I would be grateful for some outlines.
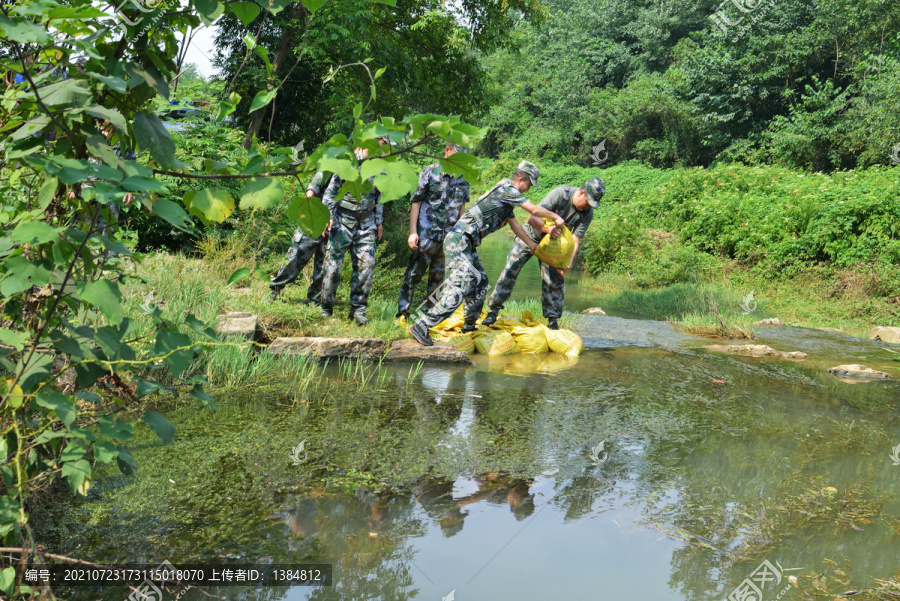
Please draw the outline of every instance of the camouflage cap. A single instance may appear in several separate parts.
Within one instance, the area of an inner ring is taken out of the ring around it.
[[[587,192],[588,198],[588,204],[595,209],[599,204],[600,199],[604,196],[606,191],[605,187],[605,183],[600,177],[593,177],[584,184],[583,189]]]
[[[538,186],[539,170],[537,166],[530,162],[524,160],[518,165],[518,169],[527,173],[531,181],[532,186]]]

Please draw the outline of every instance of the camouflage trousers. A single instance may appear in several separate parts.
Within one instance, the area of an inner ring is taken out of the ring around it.
[[[307,297],[310,302],[320,304],[322,285],[324,274],[325,253],[328,246],[329,235],[312,238],[306,235],[298,228],[295,232],[284,262],[270,282],[270,289],[275,293],[279,292],[298,277],[310,259],[314,259],[313,266],[312,280],[307,292]]]
[[[351,258],[352,272],[350,286],[350,315],[365,314],[373,280],[376,242],[374,229],[363,229],[359,227],[348,227],[335,221],[331,231],[327,252],[320,306],[325,310],[331,312],[334,305],[336,292],[341,280],[341,272],[345,255],[349,250]]]
[[[461,303],[465,302],[464,316],[466,325],[474,325],[481,313],[488,287],[487,275],[482,262],[469,235],[454,231],[447,235],[443,244],[446,266],[446,277],[439,289],[439,298],[433,307],[420,316],[419,321],[429,328],[439,323],[451,315]]]
[[[398,309],[397,315],[408,314],[410,309],[414,292],[426,271],[430,271],[427,286],[427,301],[429,308],[433,306],[435,293],[444,280],[445,266],[445,260],[442,242],[434,242],[423,244],[420,239],[420,250],[414,250],[411,255],[404,279],[399,292]]]
[[[517,239],[509,253],[506,265],[499,278],[488,302],[489,310],[500,312],[511,295],[513,288],[521,270],[533,255],[526,245],[521,240]],[[542,281],[542,310],[544,318],[561,318],[563,310],[565,287],[565,279],[559,272],[542,261],[539,261]]]

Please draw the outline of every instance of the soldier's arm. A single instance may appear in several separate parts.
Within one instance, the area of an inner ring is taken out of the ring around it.
[[[540,218],[545,218],[553,220],[557,226],[564,226],[564,220],[557,214],[541,206],[533,204],[527,201],[518,206],[533,216]]]
[[[419,203],[425,200],[429,184],[432,178],[432,171],[427,167],[420,172],[419,177],[418,185],[411,198],[412,204]]]
[[[537,246],[537,245],[525,231],[521,224],[514,218],[509,218],[507,222],[514,233],[530,250],[533,254]]]
[[[409,222],[409,227],[408,246],[415,251],[418,247],[418,243],[417,224],[421,202],[414,202],[411,206]]]
[[[335,203],[335,198],[341,184],[339,177],[334,176],[322,197],[322,201],[330,211],[334,209]]]

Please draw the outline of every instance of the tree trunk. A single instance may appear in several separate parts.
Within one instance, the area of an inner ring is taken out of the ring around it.
[[[273,67],[273,73],[272,77],[277,80],[279,71],[292,46],[295,37],[299,29],[298,22],[307,15],[307,10],[301,2],[296,2],[291,12],[289,25],[284,29],[278,50],[272,63]],[[246,133],[243,143],[243,147],[248,150],[251,148],[253,137],[257,136],[267,112],[266,107],[262,107],[253,113],[251,123]]]

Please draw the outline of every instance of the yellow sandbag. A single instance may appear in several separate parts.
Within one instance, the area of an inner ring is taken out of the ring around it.
[[[570,330],[554,330],[544,327],[548,345],[551,351],[571,357],[576,357],[583,353],[585,349],[583,342],[579,336]]]
[[[449,331],[460,331],[465,323],[464,312],[464,306],[462,303],[451,316],[438,324],[430,328],[431,331],[439,333]],[[487,311],[483,309],[480,316],[476,322],[476,325],[480,325],[481,321],[486,317]]]
[[[445,335],[440,338],[439,341],[448,343],[456,349],[470,355],[474,354],[476,351],[474,341],[470,333],[449,333],[449,335]]]
[[[477,351],[482,354],[491,355],[511,355],[519,352],[519,349],[510,333],[503,331],[493,331],[491,332],[476,332],[472,334]]]
[[[540,354],[549,352],[547,337],[544,331],[544,327],[540,325],[515,327],[510,330],[521,352],[525,353]]]
[[[507,317],[503,317],[496,320],[494,324],[489,327],[501,330],[509,331],[516,327],[525,327],[526,324],[516,319]]]
[[[552,352],[542,356],[542,360],[538,370],[542,373],[553,373],[569,369],[575,366],[579,360],[579,357],[575,356],[572,357]]]
[[[552,267],[565,269],[569,266],[575,247],[575,243],[574,238],[570,230],[565,226],[563,226],[561,235],[554,240],[550,235],[545,235],[539,244],[535,252],[537,257]],[[546,225],[551,226],[556,224],[551,220],[543,219]]]

